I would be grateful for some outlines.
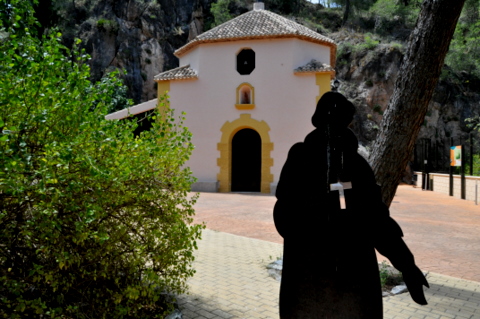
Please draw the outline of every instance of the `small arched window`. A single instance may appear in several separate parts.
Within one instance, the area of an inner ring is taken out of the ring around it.
[[[237,87],[236,98],[236,103],[235,105],[237,109],[252,109],[255,107],[254,100],[254,88],[248,83],[243,83]]]
[[[240,92],[240,99],[239,104],[251,104],[251,89],[249,86],[245,85],[241,87]]]

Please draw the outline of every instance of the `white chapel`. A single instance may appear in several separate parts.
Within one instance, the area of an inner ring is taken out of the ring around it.
[[[334,76],[336,48],[334,41],[284,17],[264,9],[264,3],[254,3],[253,9],[198,36],[176,51],[180,67],[159,74],[154,78],[158,85],[158,96],[168,93],[170,107],[179,112],[186,112],[185,124],[193,134],[192,141],[195,147],[188,164],[198,181],[192,186],[192,191],[227,192],[251,192],[274,193],[290,147],[303,139],[314,128],[311,121],[317,101],[326,92],[330,90],[330,83]],[[106,119],[119,119],[155,108],[157,104],[156,99],[107,115]]]

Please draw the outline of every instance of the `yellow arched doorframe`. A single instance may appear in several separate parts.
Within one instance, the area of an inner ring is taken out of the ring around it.
[[[261,157],[261,182],[260,191],[263,193],[270,193],[270,183],[273,182],[273,174],[270,173],[270,170],[273,165],[273,160],[270,154],[273,149],[273,144],[270,140],[269,133],[270,129],[268,125],[265,121],[259,121],[251,118],[251,114],[240,114],[241,117],[231,122],[227,121],[222,127],[221,130],[222,134],[220,143],[217,144],[217,148],[220,152],[220,158],[217,159],[217,164],[220,168],[220,173],[217,174],[217,178],[219,182],[219,192],[229,192],[231,191],[232,145],[233,136],[241,129],[249,128],[254,130],[260,135],[262,144]]]

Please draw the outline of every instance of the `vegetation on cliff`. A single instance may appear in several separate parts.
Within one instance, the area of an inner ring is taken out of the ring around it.
[[[75,38],[83,39],[82,47],[92,56],[91,64],[91,79],[96,82],[113,69],[120,70],[121,77],[128,90],[127,94],[136,104],[156,97],[156,86],[152,78],[158,73],[178,66],[178,60],[172,53],[197,34],[251,9],[254,0],[200,0],[190,1],[156,0],[113,1],[97,0],[41,0],[36,8],[36,14],[42,26],[40,32],[55,25],[60,28],[64,44],[71,47]],[[364,49],[373,50],[375,44],[384,45],[390,44],[396,49],[402,50],[416,22],[422,1],[418,0],[326,0],[313,3],[305,0],[288,1],[284,0],[264,0],[267,9],[286,16],[310,28],[335,39],[340,47],[352,48],[357,51]],[[443,71],[442,80],[455,78],[463,85],[467,84],[469,90],[477,86],[479,69],[478,44],[480,37],[480,28],[478,24],[479,0],[467,0],[446,60],[447,67]],[[356,57],[339,55],[340,59],[348,63]],[[337,38],[338,32],[347,36]]]

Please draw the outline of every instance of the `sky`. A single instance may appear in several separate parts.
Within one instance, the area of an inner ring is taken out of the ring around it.
[[[329,5],[328,4],[328,2],[332,2],[331,0],[330,1],[328,0],[306,0],[312,3],[319,3],[325,6]],[[331,7],[336,7],[337,5],[333,3],[331,3],[330,6]]]

